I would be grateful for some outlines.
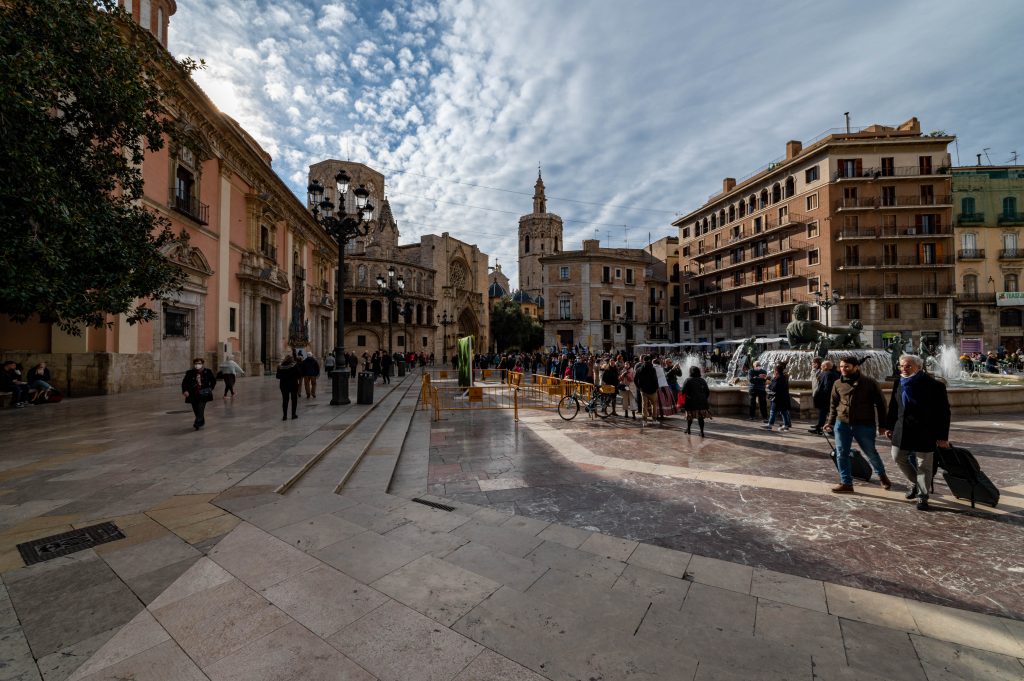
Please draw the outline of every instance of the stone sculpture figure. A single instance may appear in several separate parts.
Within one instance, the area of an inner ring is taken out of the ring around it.
[[[741,367],[744,370],[752,366],[752,364],[757,355],[755,346],[756,336],[751,336],[743,341],[739,353],[743,360]]]
[[[892,376],[900,376],[899,365],[899,358],[904,353],[905,347],[905,340],[901,337],[892,338],[889,349],[892,371]]]
[[[849,329],[837,334],[830,339],[831,347],[847,349],[860,349],[864,347],[861,337],[863,330],[863,325],[860,320],[856,319],[850,322]]]
[[[816,321],[809,320],[809,306],[805,303],[797,303],[792,309],[793,320],[787,325],[786,330],[787,339],[791,349],[815,349],[818,344],[820,336],[827,333],[844,334],[848,335],[856,331],[851,327],[830,327]],[[829,341],[829,347],[838,347],[833,342]]]

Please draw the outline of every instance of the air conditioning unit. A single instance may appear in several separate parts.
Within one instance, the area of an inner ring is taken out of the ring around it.
[[[916,228],[908,228],[906,232],[907,235],[916,235],[916,231],[917,232]]]

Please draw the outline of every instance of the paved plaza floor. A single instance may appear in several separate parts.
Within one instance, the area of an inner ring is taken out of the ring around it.
[[[192,431],[192,415],[173,387],[0,412],[6,435],[0,468],[0,679],[89,680],[467,680],[812,679],[919,680],[1024,678],[1024,512],[1023,427],[1019,417],[958,420],[952,440],[973,449],[1004,495],[998,509],[976,509],[937,496],[935,512],[919,513],[895,490],[860,484],[853,498],[828,494],[834,475],[819,439],[799,432],[766,434],[741,419],[715,419],[705,440],[683,434],[678,419],[645,430],[626,420],[562,422],[553,412],[524,412],[518,426],[508,412],[446,414],[438,423],[418,408],[418,378],[411,377],[377,389],[375,404],[329,407],[327,397],[300,401],[299,419],[282,421],[276,381],[265,377],[240,380],[237,399],[211,403],[205,430]],[[108,520],[126,537],[26,567],[17,545]]]

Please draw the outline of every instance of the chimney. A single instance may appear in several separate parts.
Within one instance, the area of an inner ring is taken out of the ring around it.
[[[599,244],[599,240],[594,239],[592,240],[583,240],[582,245],[585,252],[597,251],[600,247]]]
[[[736,185],[736,181],[735,178],[723,178],[723,193],[727,193],[733,189]]]
[[[786,161],[794,158],[800,154],[802,150],[802,141],[792,140],[786,143]]]

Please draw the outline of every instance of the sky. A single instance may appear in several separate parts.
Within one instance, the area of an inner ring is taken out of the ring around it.
[[[177,57],[203,58],[207,65],[194,78],[218,107],[238,121],[273,157],[273,167],[304,203],[309,165],[330,158],[362,162],[382,172],[403,244],[418,241],[421,234],[447,232],[481,248],[517,286],[517,218],[532,211],[533,184],[542,169],[550,211],[564,218],[564,249],[579,249],[581,240],[599,238],[602,246],[637,246],[678,232],[671,221],[700,207],[730,177],[741,178],[784,155],[786,140],[809,140],[845,125],[844,112],[850,111],[851,125],[898,124],[916,115],[924,132],[941,130],[958,136],[953,162],[1006,164],[1015,150],[1024,156],[1024,89],[1019,50],[1024,1],[987,1],[734,2],[565,0],[452,0],[428,1],[179,0],[169,28],[169,50]]]

